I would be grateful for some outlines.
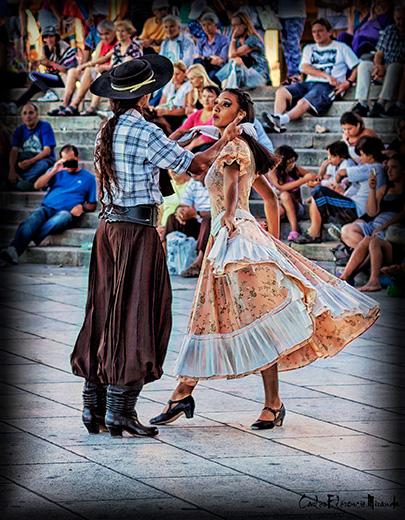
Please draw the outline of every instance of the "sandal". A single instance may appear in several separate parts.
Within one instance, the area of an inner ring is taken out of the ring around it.
[[[185,270],[180,273],[180,276],[187,278],[194,278],[199,276],[201,268],[200,267],[191,265],[188,269]]]
[[[77,108],[70,105],[68,105],[63,111],[61,115],[66,116],[76,116],[80,115],[80,114]]]
[[[322,240],[321,236],[312,237],[308,232],[304,232],[304,233],[295,239],[294,242],[300,244],[320,243],[322,242]]]
[[[96,116],[97,114],[97,108],[96,108],[89,106],[86,110],[81,112],[80,115],[83,116]]]
[[[274,414],[274,420],[263,420],[259,419],[254,423],[250,426],[254,430],[272,429],[275,425],[281,427],[283,423],[286,413],[285,407],[283,403],[280,408],[276,410],[270,407],[264,407],[263,410],[268,410]]]
[[[47,112],[47,114],[50,116],[59,116],[63,115],[65,108],[63,105],[60,105],[59,107]]]

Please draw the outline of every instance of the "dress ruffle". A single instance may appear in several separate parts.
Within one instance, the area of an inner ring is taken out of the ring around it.
[[[197,288],[188,330],[183,342],[174,372],[182,379],[234,378],[261,371],[277,362],[280,371],[302,367],[318,359],[333,356],[351,341],[365,331],[377,319],[379,312],[378,303],[345,282],[338,279],[264,231],[249,213],[238,210],[240,219],[236,219],[236,233],[229,238],[226,228],[221,228],[209,243]],[[254,289],[263,286],[262,293]]]
[[[247,144],[243,139],[239,138],[235,138],[234,140],[227,143],[222,150],[218,156],[216,160],[218,167],[219,171],[223,173],[224,165],[230,165],[235,162],[239,165],[240,175],[241,176],[245,175],[249,170],[250,165],[251,161],[250,156],[250,152],[249,148]]]

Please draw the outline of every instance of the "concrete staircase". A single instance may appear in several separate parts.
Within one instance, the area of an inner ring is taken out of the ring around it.
[[[315,171],[326,156],[325,149],[327,144],[341,137],[339,119],[342,114],[353,106],[353,91],[347,93],[344,101],[335,102],[327,116],[317,118],[307,115],[300,121],[290,124],[288,132],[283,134],[269,134],[275,147],[285,143],[294,147],[299,155],[299,164]],[[30,247],[22,257],[21,261],[50,264],[78,266],[89,264],[91,245],[98,221],[96,212],[82,216],[80,227],[69,230],[60,235],[51,236],[44,247]],[[56,103],[39,103],[41,118],[50,122],[54,128],[57,144],[57,152],[63,144],[72,143],[79,147],[82,167],[94,171],[93,160],[94,142],[101,121],[99,116],[53,117],[47,115],[48,111],[60,105]],[[0,192],[0,225],[2,236],[2,245],[7,244],[14,235],[18,223],[27,217],[34,208],[38,206],[44,194],[37,192],[28,193],[12,192]],[[293,244],[291,245],[309,258],[322,262],[330,262],[334,259],[330,250],[335,244],[324,229],[324,243],[303,245]],[[272,111],[275,88],[264,87],[251,92],[259,119],[263,111]],[[375,129],[386,143],[391,141],[395,133],[395,119],[366,119],[367,127]],[[10,131],[20,124],[20,118],[16,116],[4,116],[3,121]],[[251,205],[252,212],[259,217],[264,215],[261,201],[252,200]],[[286,239],[289,229],[288,223],[282,223],[282,238]],[[325,127],[328,132],[321,134],[317,134],[314,127],[318,124]],[[23,89],[13,89],[11,99],[16,99],[21,93]],[[309,227],[309,221],[305,220],[300,224],[303,231]],[[372,87],[372,96],[377,97],[378,87]],[[105,100],[101,106],[101,110],[108,110],[108,104]],[[59,95],[63,93],[63,89],[56,89]]]

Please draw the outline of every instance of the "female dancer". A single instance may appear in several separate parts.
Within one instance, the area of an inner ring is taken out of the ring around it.
[[[278,392],[278,370],[290,370],[304,366],[318,359],[334,355],[371,325],[378,318],[379,310],[377,303],[344,282],[336,278],[262,230],[250,213],[248,204],[250,189],[263,179],[266,172],[274,162],[255,140],[243,133],[227,144],[208,171],[205,182],[210,192],[212,217],[212,230],[198,282],[189,324],[177,361],[175,371],[179,382],[162,414],[150,420],[151,424],[165,424],[173,421],[183,414],[189,418],[193,416],[195,404],[191,394],[199,380],[219,378],[237,378],[253,373],[262,373],[265,393],[265,405],[258,420],[251,427],[255,429],[272,428],[283,423],[285,411]],[[214,123],[222,133],[228,123],[238,116],[249,122],[254,118],[253,104],[248,94],[236,89],[225,89],[217,99],[214,109]]]
[[[157,207],[163,201],[159,188],[159,168],[170,169],[177,175],[188,171],[199,176],[205,172],[226,143],[238,134],[237,119],[224,132],[221,139],[204,152],[194,155],[166,137],[161,129],[144,119],[142,114],[152,92],[164,86],[172,78],[173,66],[167,58],[157,55],[148,55],[141,58],[128,61],[100,76],[90,87],[91,93],[110,98],[113,115],[102,127],[97,139],[95,153],[97,174],[101,193],[102,211],[92,250],[86,316],[71,357],[72,372],[86,379],[83,394],[84,406],[82,420],[90,433],[97,433],[106,425],[112,435],[122,435],[123,431],[138,435],[151,436],[158,434],[157,429],[144,426],[139,422],[135,410],[136,401],[143,385],[160,378],[171,329],[171,289],[163,249],[156,229]]]

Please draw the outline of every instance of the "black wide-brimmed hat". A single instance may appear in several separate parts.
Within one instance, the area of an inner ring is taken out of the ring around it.
[[[113,68],[108,72],[104,73],[91,84],[90,92],[98,96],[113,99],[130,99],[142,96],[153,92],[161,88],[171,80],[173,73],[173,66],[170,60],[163,56],[155,54],[148,54],[148,55],[125,62]]]

